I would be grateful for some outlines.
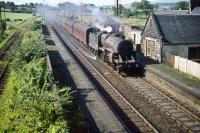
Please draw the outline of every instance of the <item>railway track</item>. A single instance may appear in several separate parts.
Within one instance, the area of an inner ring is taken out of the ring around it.
[[[191,132],[200,132],[200,118],[194,114],[177,103],[169,97],[165,95],[159,91],[153,86],[148,83],[144,80],[139,78],[131,78],[129,77],[124,80],[132,86],[138,89],[138,91],[142,94],[154,104],[161,110],[167,114],[178,123],[186,129]]]
[[[19,36],[20,32],[15,32],[17,33],[14,33],[6,43],[4,47],[0,49],[0,59],[2,59],[8,49],[10,48],[14,41],[16,41],[16,38]]]
[[[165,95],[161,93],[154,87],[140,78],[131,78],[133,77],[124,78],[118,74],[114,72],[106,65],[100,62],[96,63],[97,61],[92,60],[91,58],[87,58],[87,59],[107,80],[111,84],[116,88],[120,94],[121,95],[127,99],[131,105],[135,107],[140,114],[146,118],[159,132],[200,132],[200,128],[199,117],[195,115],[183,107],[181,106]],[[65,33],[64,35],[70,40],[73,45],[79,47],[83,47],[81,46],[76,44],[72,38],[69,34]],[[124,81],[123,85],[119,85],[119,82],[121,82]],[[63,29],[60,28],[61,31],[64,32]],[[111,96],[113,92],[111,91]],[[143,102],[140,101],[143,100]],[[110,71],[105,71],[108,70]],[[119,96],[114,96],[117,97]]]
[[[55,27],[56,32],[57,32],[62,40],[67,41],[70,46],[65,46],[68,50],[73,51],[75,57],[75,54],[78,61],[79,62],[81,62],[82,66],[83,68],[84,66],[84,70],[88,70],[87,74],[95,85],[99,87],[96,88],[100,88],[102,89],[98,89],[99,93],[103,96],[105,100],[113,111],[123,124],[126,128],[128,132],[158,132],[158,130],[153,127],[137,110],[137,109],[132,106],[126,98],[119,93],[115,87],[111,84],[109,82],[101,73],[99,73],[97,69],[89,62],[87,60],[70,42],[66,40],[65,36]],[[105,90],[103,89],[104,87],[105,89]]]
[[[23,33],[17,32],[15,33],[14,33],[6,43],[4,47],[1,49],[0,50],[0,61],[4,62],[3,63],[2,67],[0,69],[0,82],[1,80],[0,85],[0,95],[2,94],[3,90],[2,91],[4,83],[4,78],[6,75],[10,61],[10,58],[8,54],[7,55],[7,51],[9,51],[10,47],[15,43],[20,41],[22,39]]]

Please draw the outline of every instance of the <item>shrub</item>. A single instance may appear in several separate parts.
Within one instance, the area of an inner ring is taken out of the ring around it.
[[[69,132],[70,126],[70,113],[72,110],[73,92],[68,88],[64,88],[60,89],[53,84],[55,84],[50,73],[48,72],[46,58],[46,49],[43,41],[38,31],[28,31],[24,36],[22,44],[17,47],[12,53],[13,60],[11,64],[11,72],[3,95],[1,99],[0,114],[0,132],[18,132],[22,133],[31,132],[35,132],[64,133]],[[65,110],[61,109],[64,105]]]
[[[37,21],[39,20],[35,21],[34,21],[31,27],[32,30],[35,31],[41,28],[42,22],[43,21]]]
[[[5,20],[7,21],[11,21],[10,18],[6,18]]]
[[[6,22],[4,20],[0,20],[0,34],[3,34],[6,29]]]

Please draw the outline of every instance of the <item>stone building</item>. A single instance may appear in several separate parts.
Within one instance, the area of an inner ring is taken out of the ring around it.
[[[195,59],[200,58],[200,16],[198,15],[184,14],[160,14],[152,13],[149,17],[142,34],[142,46],[141,44],[143,54],[162,63],[165,53],[169,53],[183,57],[189,59]]]
[[[198,59],[200,59],[200,4],[200,0],[190,0],[190,11],[184,11],[180,10],[176,11],[156,11],[150,14],[146,23],[144,30],[142,34],[142,39],[141,43],[142,51],[144,55],[149,57],[160,62],[162,62],[164,59],[166,53],[170,53],[174,55],[180,56],[184,58],[193,60]]]
[[[175,11],[171,10],[156,11],[150,14],[144,28],[142,35],[141,45],[144,55],[149,57],[160,62],[162,62],[164,59],[166,53],[170,53],[188,59],[200,59],[200,0],[190,0],[190,10],[179,10]]]

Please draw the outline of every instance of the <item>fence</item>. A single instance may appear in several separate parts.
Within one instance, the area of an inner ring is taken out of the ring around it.
[[[181,57],[177,56],[167,53],[166,55],[165,53],[165,56],[164,63],[170,66],[171,67],[175,68],[183,72],[191,75],[195,77],[200,78],[200,64],[196,62],[186,59],[185,59]]]

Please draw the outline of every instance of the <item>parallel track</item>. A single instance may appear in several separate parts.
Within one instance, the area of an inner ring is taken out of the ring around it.
[[[100,63],[96,63],[96,64],[90,59],[88,59],[91,64],[96,68],[97,68],[99,72],[100,68],[102,74],[113,86],[117,86],[120,84],[115,82],[117,81],[122,82],[122,81],[126,82],[126,87],[121,87],[120,93],[130,101],[131,105],[135,105],[136,108],[138,108],[139,112],[149,120],[159,131],[164,132],[200,132],[200,128],[199,117],[198,117],[178,104],[168,97],[160,92],[154,87],[150,85],[150,84],[139,78],[130,78],[130,77],[126,79],[114,72],[107,72],[104,70],[102,70],[102,68],[107,69],[111,69],[109,68],[104,63],[101,67]],[[143,106],[145,107],[136,104],[139,104],[131,101],[137,101],[136,98],[131,98],[130,95],[134,97],[135,94],[137,94],[137,97],[143,99],[145,104],[147,103],[148,104]],[[68,39],[72,42],[73,42],[72,38],[68,35]],[[116,81],[111,80],[116,76],[117,77]],[[63,32],[64,32],[63,29],[58,29]],[[124,92],[123,89],[127,91],[128,92]],[[73,45],[77,45],[74,42]],[[159,115],[156,115],[156,111],[157,113]],[[156,108],[157,109],[152,109],[152,108]],[[67,35],[66,33],[65,36]],[[146,111],[145,109],[146,106]]]
[[[2,59],[6,52],[10,47],[19,35],[21,33],[17,32],[15,33],[14,33],[6,43],[4,47],[3,45],[3,48],[0,49],[0,59]]]
[[[0,85],[0,95],[1,95],[3,90],[4,78],[6,75],[10,61],[10,57],[8,57],[7,52],[8,50],[9,52],[10,47],[15,43],[21,41],[23,33],[17,32],[15,33],[14,33],[6,43],[4,47],[1,49],[0,50],[0,61],[3,61],[5,63],[1,69],[0,70],[0,82],[1,80]]]
[[[71,52],[76,59],[81,65],[89,76],[92,82],[97,86],[99,86],[96,88],[102,88],[98,90],[115,114],[126,128],[128,132],[158,132],[158,130],[153,127],[148,121],[148,120],[143,117],[137,110],[137,109],[132,106],[129,101],[124,98],[115,87],[111,84],[109,82],[90,62],[76,49],[71,42],[69,42],[65,36],[57,26],[53,25],[53,27],[57,33],[57,35],[60,36],[60,40],[61,39],[69,45],[65,45],[66,49]]]

